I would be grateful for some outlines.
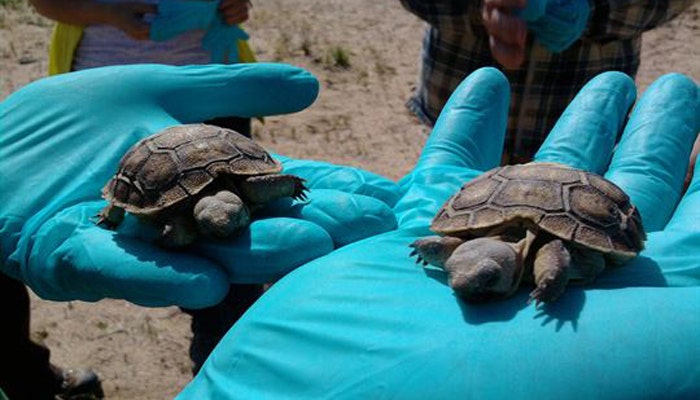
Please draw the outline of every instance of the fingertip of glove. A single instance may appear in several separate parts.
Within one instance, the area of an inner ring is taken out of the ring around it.
[[[696,107],[700,107],[700,102],[698,86],[691,78],[686,75],[679,73],[670,73],[661,76],[656,80],[647,88],[647,92],[655,92],[655,97],[663,96],[665,99],[668,95],[676,98],[683,97],[691,101],[695,101]]]
[[[586,85],[583,90],[588,90],[600,88],[613,88],[624,94],[627,102],[632,103],[636,97],[636,86],[633,78],[623,72],[617,71],[606,71],[592,78]]]
[[[470,74],[459,86],[457,90],[459,92],[469,92],[476,86],[485,86],[500,93],[502,92],[509,93],[509,82],[505,75],[499,70],[493,67],[483,67]]]
[[[445,106],[445,110],[455,110],[464,107],[472,108],[479,105],[492,105],[500,101],[507,105],[510,100],[510,88],[508,80],[502,72],[495,68],[491,67],[485,67],[477,70],[465,78],[453,93]],[[438,123],[441,121],[439,117]]]
[[[257,63],[250,64],[257,76],[262,77],[267,80],[273,79],[277,81],[274,89],[280,93],[288,93],[294,100],[296,107],[296,111],[302,110],[314,102],[319,94],[320,86],[318,79],[310,72],[302,68],[288,64],[278,63]]]

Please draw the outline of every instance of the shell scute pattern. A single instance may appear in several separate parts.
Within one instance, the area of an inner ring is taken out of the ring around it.
[[[104,197],[132,213],[147,213],[160,210],[196,194],[222,175],[255,175],[281,172],[282,167],[264,149],[252,141],[234,132],[222,129],[206,129],[201,125],[184,125],[169,128],[157,134],[142,140],[123,157],[116,175],[103,189]]]
[[[557,165],[532,163],[523,165],[499,167],[464,185],[460,191],[447,201],[430,226],[435,233],[464,237],[477,236],[496,227],[519,224],[543,230],[553,235],[580,245],[606,253],[633,254],[641,249],[644,236],[638,211],[629,203],[629,197],[617,186],[594,174]]]

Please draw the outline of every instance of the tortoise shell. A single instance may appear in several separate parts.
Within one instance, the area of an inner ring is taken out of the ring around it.
[[[596,174],[551,163],[531,163],[527,164],[499,167],[487,172],[466,184],[445,203],[432,222],[431,229],[438,234],[461,237],[479,236],[518,224],[531,229],[540,229],[562,239],[605,253],[623,258],[632,257],[642,250],[645,236],[640,215],[626,194],[613,183]]]
[[[117,172],[102,190],[103,197],[115,205],[135,214],[152,214],[198,194],[216,179],[225,175],[246,176],[279,173],[283,167],[269,153],[253,141],[234,131],[204,124],[171,126],[170,127],[135,144],[121,159]]]

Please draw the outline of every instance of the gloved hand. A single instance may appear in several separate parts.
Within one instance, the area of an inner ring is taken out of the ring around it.
[[[166,127],[230,115],[249,117],[296,112],[310,105],[317,96],[318,81],[303,69],[280,64],[175,67],[155,65],[100,68],[44,79],[26,86],[0,103],[2,130],[0,141],[0,271],[25,281],[40,297],[56,300],[98,300],[106,297],[119,298],[147,306],[177,305],[192,309],[217,304],[228,291],[229,283],[262,283],[274,281],[292,269],[338,247],[370,235],[396,228],[392,206],[398,197],[397,184],[364,171],[327,164],[281,158],[288,171],[307,179],[309,204],[278,204],[277,217],[257,220],[239,237],[221,241],[201,241],[191,251],[165,252],[148,241],[149,230],[130,216],[116,232],[97,227],[91,219],[106,202],[100,200],[100,189],[115,172],[120,158],[135,142]]]
[[[250,36],[238,25],[229,25],[225,23],[221,16],[217,15],[209,27],[205,36],[202,41],[202,46],[211,53],[211,63],[218,63],[229,64],[239,62],[238,44],[239,40],[247,40]]]
[[[591,12],[589,0],[528,0],[525,8],[514,12],[527,22],[528,29],[533,33],[536,38],[544,47],[553,52],[560,52],[565,50],[572,44],[581,37],[586,27]]]
[[[463,183],[498,164],[505,131],[509,92],[507,80],[495,69],[482,69],[470,75],[457,89],[443,111],[414,170],[400,182],[403,194],[394,208],[400,228],[347,246],[298,268],[274,285],[225,336],[194,380],[179,396],[179,400],[207,398],[391,398],[412,399],[435,398],[592,398],[604,395],[622,398],[695,398],[700,392],[700,259],[700,173],[681,200],[680,192],[691,145],[700,124],[698,88],[689,78],[676,74],[662,77],[644,94],[628,121],[626,115],[635,98],[634,83],[628,76],[611,71],[592,80],[576,97],[536,156],[537,161],[557,162],[600,173],[621,186],[640,210],[648,233],[647,249],[631,262],[603,273],[591,286],[569,288],[557,302],[540,308],[527,304],[527,284],[511,298],[487,304],[467,304],[455,297],[446,282],[445,273],[416,266],[408,245],[418,238],[431,234],[427,226],[438,209]],[[617,133],[624,131],[616,149]]]
[[[150,35],[150,39],[154,41],[163,41],[171,39],[181,34],[191,30],[207,30],[216,17],[217,11],[220,1],[216,0],[161,0],[158,5],[158,11],[155,17],[151,23]]]

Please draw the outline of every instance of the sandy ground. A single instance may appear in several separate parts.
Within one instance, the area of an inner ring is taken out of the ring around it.
[[[257,124],[254,128],[255,137],[268,148],[288,156],[310,158],[357,166],[397,179],[409,171],[418,156],[425,139],[420,125],[403,107],[415,83],[423,24],[402,9],[398,2],[381,2],[370,0],[256,0],[247,29],[261,60],[287,62],[307,68],[320,78],[322,89],[319,98],[309,109],[294,115],[269,118],[264,126]],[[44,342],[52,349],[54,363],[65,366],[88,366],[99,372],[109,399],[168,399],[177,394],[191,378],[187,348],[190,337],[189,318],[175,308],[147,309],[121,301],[106,300],[95,303],[71,302],[58,304],[34,298],[32,331],[35,339]],[[45,74],[47,63],[47,44],[52,24],[19,0],[0,0],[0,99]],[[700,83],[700,4],[696,4],[680,17],[644,35],[643,62],[637,80],[641,93],[656,77],[669,72],[682,72]]]

